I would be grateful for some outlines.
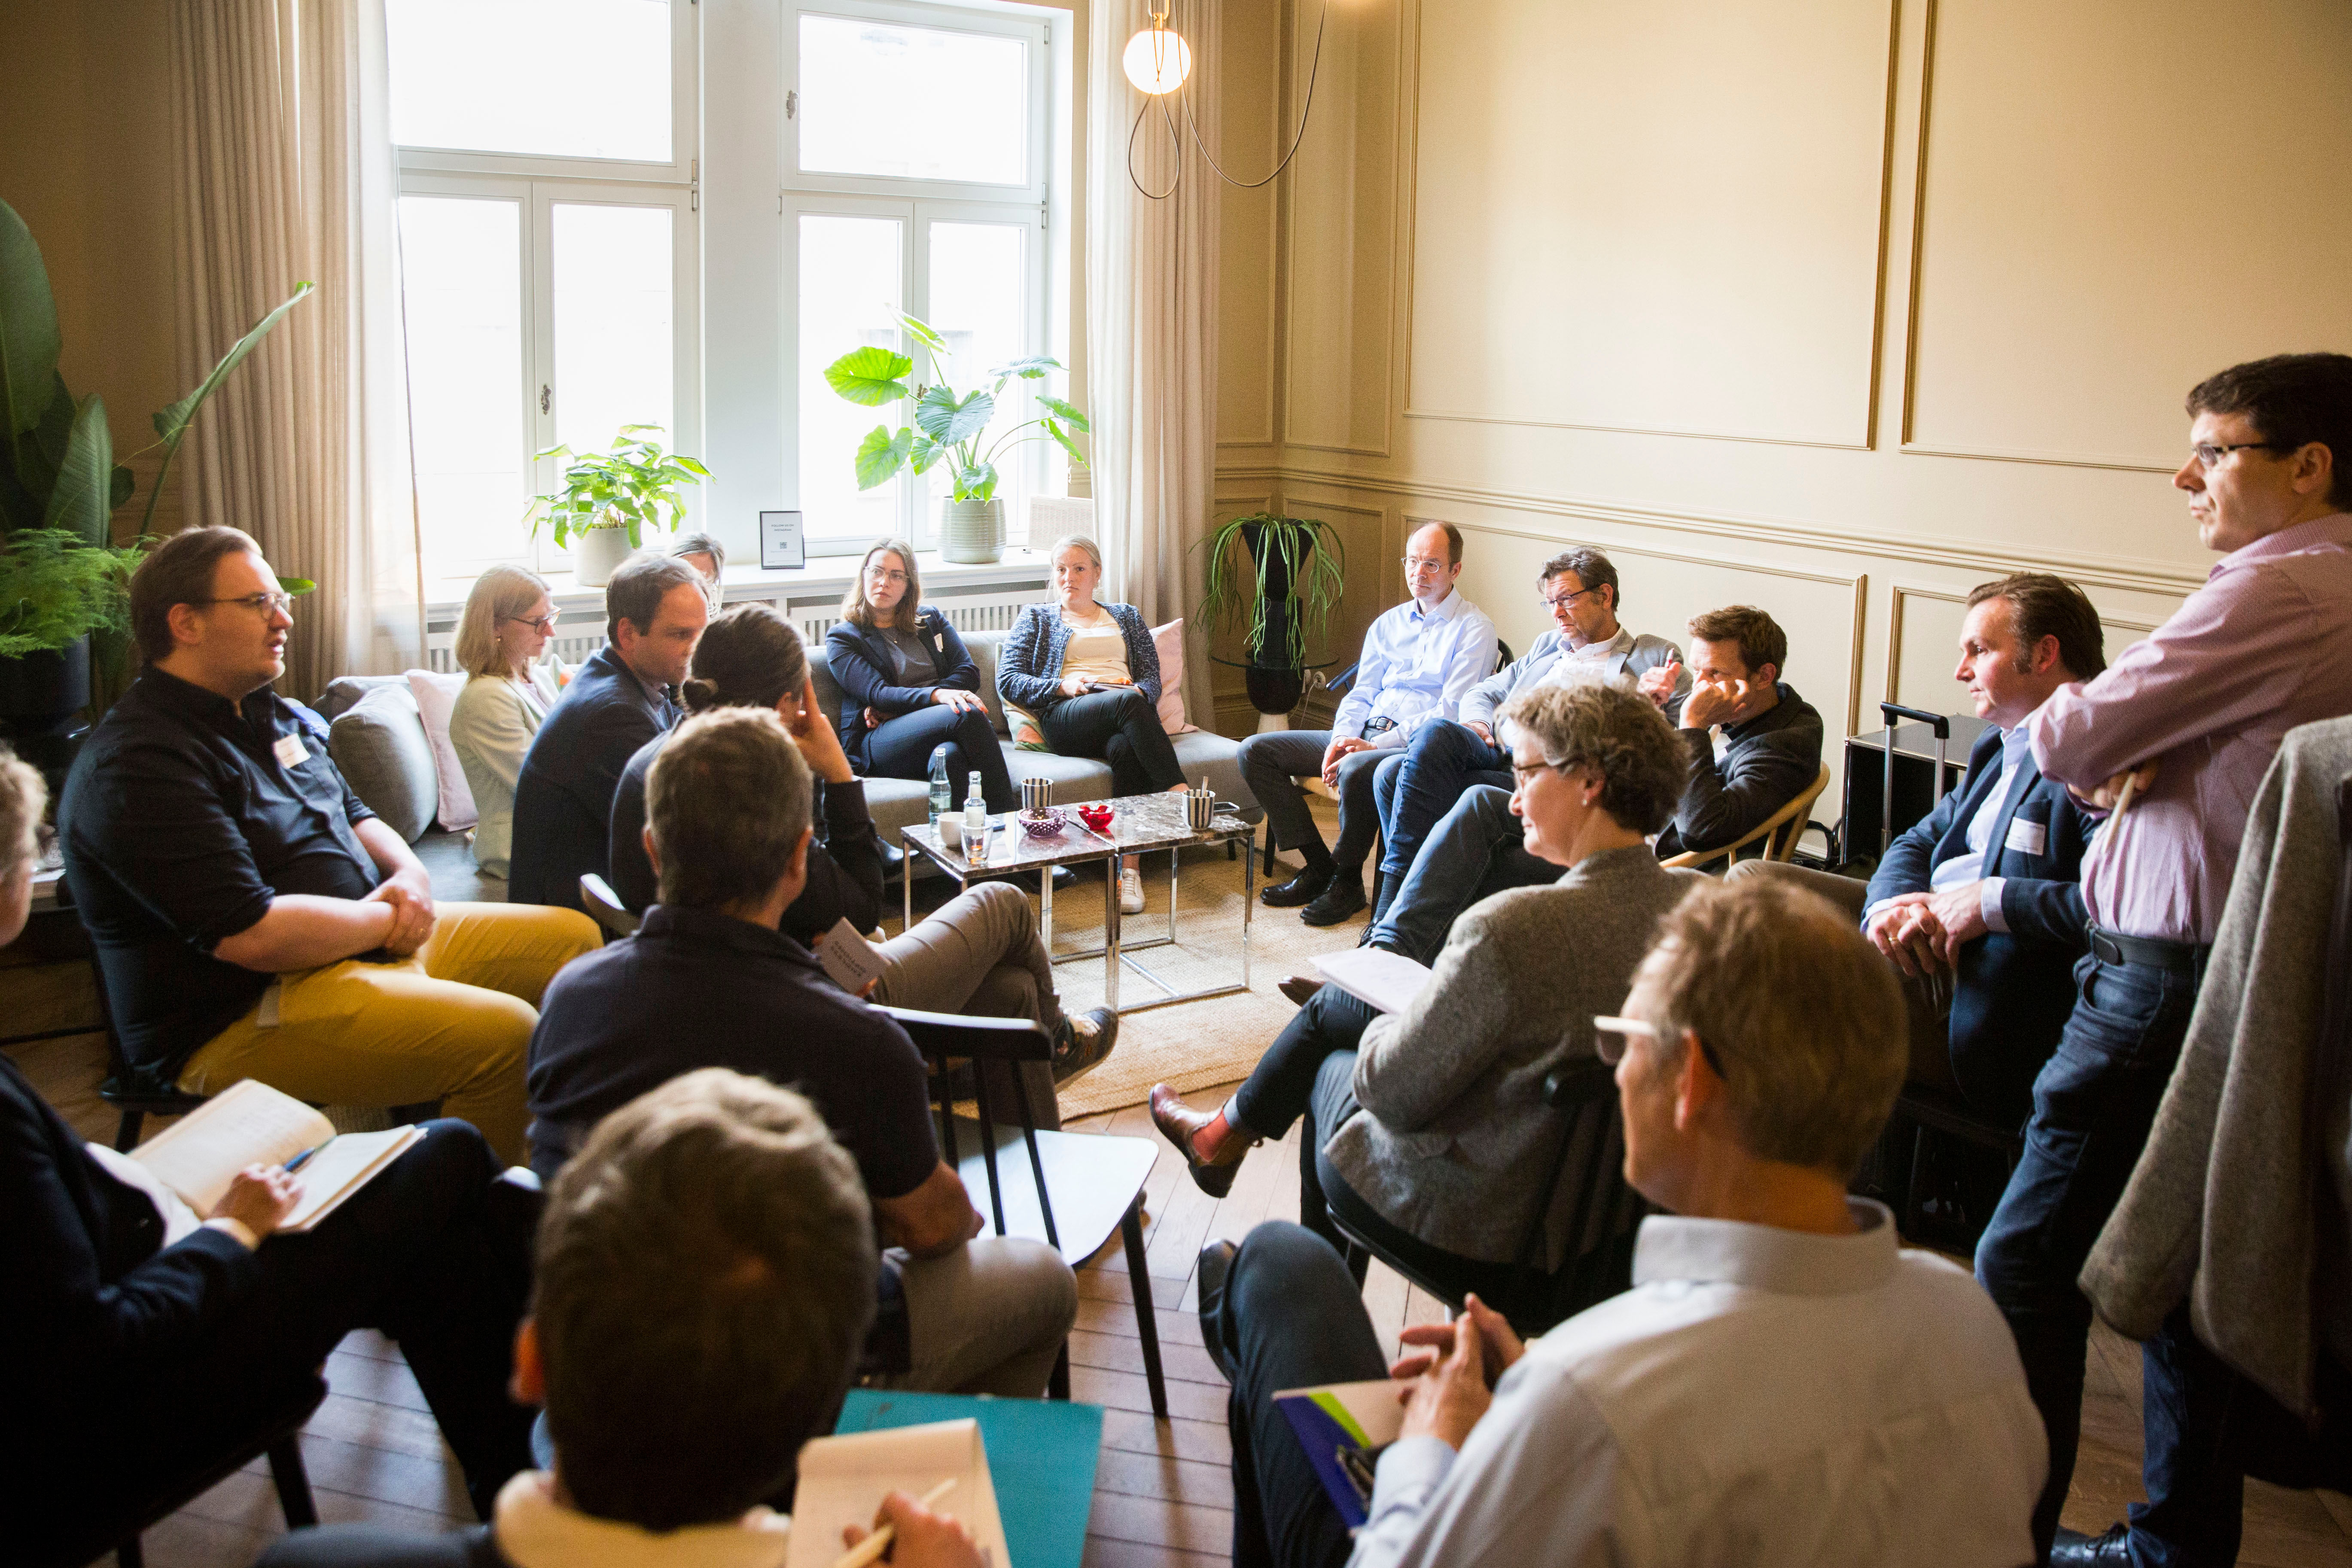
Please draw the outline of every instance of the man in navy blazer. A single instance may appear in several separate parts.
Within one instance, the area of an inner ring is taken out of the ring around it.
[[[509,901],[583,909],[578,880],[584,872],[609,878],[609,817],[620,778],[638,749],[680,719],[673,689],[684,679],[710,608],[702,580],[693,568],[677,558],[637,554],[623,563],[607,584],[608,643],[579,668],[535,736],[520,770],[516,790],[509,887]]]
[[[1858,901],[1853,881],[1786,868],[1735,868],[1737,875],[1794,875],[1859,910],[1864,932],[1906,977],[1912,1002],[1913,1077],[1957,1088],[1981,1114],[2021,1124],[2031,1110],[2033,1080],[2055,1045],[2074,1002],[2073,967],[2087,943],[2079,869],[2096,824],[2061,784],[2042,778],[2023,733],[2026,721],[2058,688],[2104,670],[2103,634],[2096,612],[2078,588],[2053,575],[2021,574],[1978,586],[1969,596],[1956,677],[1968,686],[1978,715],[1992,725],[1978,738],[1963,783],[1893,844]]]

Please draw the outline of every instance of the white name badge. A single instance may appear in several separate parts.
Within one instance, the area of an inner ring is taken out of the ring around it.
[[[2042,822],[2012,818],[2005,840],[2005,847],[2009,850],[2038,857],[2046,854],[2047,825]]]
[[[300,765],[310,760],[310,754],[299,735],[287,735],[276,742],[272,750],[281,765],[290,769]]]

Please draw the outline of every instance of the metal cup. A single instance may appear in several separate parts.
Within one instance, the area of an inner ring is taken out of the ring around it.
[[[1052,804],[1052,780],[1045,778],[1025,778],[1020,782],[1021,810],[1024,816],[1043,816]]]

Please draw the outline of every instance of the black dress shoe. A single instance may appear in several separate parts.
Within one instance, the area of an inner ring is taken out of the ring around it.
[[[1327,889],[1301,910],[1301,919],[1308,926],[1325,927],[1338,924],[1368,908],[1359,875],[1342,874],[1336,877]]]
[[[883,871],[886,878],[898,871],[903,865],[906,854],[902,848],[886,839],[879,844]]]
[[[1231,1348],[1224,1342],[1223,1307],[1224,1287],[1238,1250],[1236,1245],[1228,1239],[1210,1243],[1198,1254],[1198,1310],[1203,1342],[1213,1363],[1230,1384],[1235,1380]]]
[[[2097,1537],[2087,1536],[2062,1526],[2057,1530],[2050,1558],[2052,1568],[2129,1568],[2133,1561],[2129,1548],[2127,1524],[2117,1523]]]
[[[1307,904],[1319,896],[1329,887],[1336,868],[1326,863],[1319,865],[1310,864],[1285,882],[1265,887],[1259,894],[1260,901],[1267,907],[1277,908],[1297,907]]]

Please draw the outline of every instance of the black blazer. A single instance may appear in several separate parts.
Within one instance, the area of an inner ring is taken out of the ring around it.
[[[578,882],[583,872],[609,878],[608,825],[615,790],[630,760],[646,742],[677,724],[681,713],[667,693],[650,694],[609,643],[582,666],[533,738],[518,775],[509,868],[509,901],[582,909]]]
[[[2098,826],[2061,784],[2042,777],[2030,752],[2024,756],[1992,823],[1980,875],[2004,878],[2000,908],[2008,933],[1990,932],[1964,945],[1959,955],[1949,1027],[1954,1072],[1969,1101],[1989,1115],[2022,1121],[2031,1110],[2032,1080],[2053,1049],[2075,1002],[2074,963],[2087,949],[2086,912],[2079,883],[2081,864]],[[1929,889],[1932,868],[1967,851],[1966,828],[1999,782],[2003,759],[2000,730],[1990,727],[1978,737],[1962,784],[1891,845],[1868,885],[1867,902]]]
[[[1677,731],[1689,758],[1690,775],[1674,819],[1658,838],[1655,850],[1660,859],[1692,850],[1704,851],[1734,844],[1811,785],[1818,777],[1825,726],[1817,711],[1784,682],[1776,684],[1779,700],[1774,707],[1727,731],[1727,752],[1718,764],[1706,730],[1685,728]]]
[[[925,604],[919,608],[915,634],[929,650],[941,679],[932,687],[911,687],[894,684],[895,664],[881,631],[863,629],[845,619],[836,621],[826,634],[826,652],[831,674],[845,694],[837,728],[844,749],[853,765],[862,773],[870,771],[866,746],[871,732],[864,727],[862,710],[870,706],[885,720],[919,710],[934,701],[931,694],[939,686],[981,692],[977,662],[958,631],[938,607]]]

